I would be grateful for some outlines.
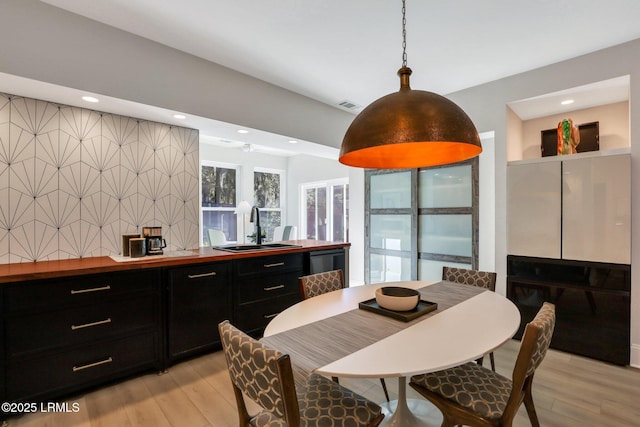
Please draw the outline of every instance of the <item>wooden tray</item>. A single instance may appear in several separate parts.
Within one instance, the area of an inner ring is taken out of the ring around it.
[[[386,309],[379,306],[375,298],[358,303],[359,304],[359,308],[406,322],[413,320],[421,316],[437,309],[437,303],[432,302],[420,299],[418,305],[413,310],[405,311],[395,311]]]

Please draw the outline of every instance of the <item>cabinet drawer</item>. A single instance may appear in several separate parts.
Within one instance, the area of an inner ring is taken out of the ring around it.
[[[44,307],[92,304],[96,301],[100,302],[112,296],[138,292],[153,292],[160,280],[159,270],[148,270],[68,277],[30,282],[25,282],[7,287],[5,291],[4,305],[6,312],[13,312]]]
[[[179,283],[192,283],[199,282],[206,284],[226,283],[228,279],[230,270],[230,264],[226,262],[222,262],[218,263],[214,263],[194,266],[172,268],[169,271],[170,279],[172,284]]]
[[[254,275],[260,275],[292,271],[303,271],[303,253],[295,253],[293,254],[285,254],[251,258],[241,259],[236,261],[236,271],[238,277],[242,277]]]
[[[299,294],[298,278],[302,275],[301,270],[289,273],[269,275],[259,278],[247,279],[236,284],[235,288],[237,292],[239,304],[243,304],[266,299],[279,297],[289,294]]]
[[[107,302],[90,306],[85,306],[67,310],[58,310],[37,314],[6,318],[7,349],[9,358],[37,351],[41,351],[58,347],[84,343],[146,328],[153,328],[158,317],[156,300],[153,296],[144,295],[113,302]]]
[[[261,335],[265,327],[274,317],[287,308],[300,301],[300,294],[292,294],[276,299],[272,299],[240,306],[236,313],[236,317],[235,322],[238,328],[253,335]]]
[[[145,368],[157,367],[157,336],[153,332],[72,350],[46,357],[31,359],[23,359],[7,364],[6,386],[7,400],[35,400],[49,396],[58,396],[65,393],[102,382],[109,381]]]

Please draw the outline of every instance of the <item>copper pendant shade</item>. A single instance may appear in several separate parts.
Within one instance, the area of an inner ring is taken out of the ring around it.
[[[376,100],[362,111],[354,120],[348,129],[343,140],[339,160],[343,164],[356,167],[384,169],[428,167],[462,161],[479,155],[482,151],[479,135],[472,121],[461,108],[446,98],[431,92],[410,89],[409,80],[411,69],[404,67],[398,71],[401,81],[400,90]]]
[[[482,151],[479,135],[472,121],[463,110],[447,98],[428,91],[411,90],[409,80],[412,71],[406,64],[405,0],[402,2],[403,52],[403,64],[398,73],[401,83],[399,91],[380,98],[364,109],[354,120],[344,136],[338,161],[346,165],[365,168],[388,169],[425,167],[459,162],[479,155]]]

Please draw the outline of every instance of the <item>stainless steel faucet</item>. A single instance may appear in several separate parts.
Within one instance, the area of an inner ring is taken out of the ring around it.
[[[262,242],[262,233],[260,223],[260,218],[258,206],[254,205],[251,210],[250,218],[250,222],[255,223],[256,244],[261,246]]]

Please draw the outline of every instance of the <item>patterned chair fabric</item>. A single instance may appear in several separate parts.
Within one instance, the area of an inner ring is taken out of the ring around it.
[[[467,284],[488,289],[495,292],[495,287],[497,274],[494,272],[489,272],[444,266],[443,269],[442,276],[443,280],[464,284]]]
[[[303,299],[306,299],[326,293],[344,288],[344,283],[342,270],[335,270],[299,277],[300,289]]]
[[[226,321],[219,324],[220,334],[241,420],[241,425],[256,427],[276,427],[315,426],[340,427],[377,426],[384,417],[378,405],[328,379],[316,374],[309,375],[303,387],[296,391],[289,356],[270,348],[245,334]],[[247,414],[242,392],[261,406],[264,410],[253,416]]]
[[[475,363],[469,363],[442,371],[412,376],[410,383],[411,387],[430,400],[442,411],[445,417],[444,425],[465,424],[472,423],[492,425],[509,425],[523,400],[533,426],[539,425],[531,393],[531,385],[535,371],[545,356],[549,347],[555,324],[555,305],[545,302],[534,319],[526,326],[512,379],[507,378]],[[482,420],[489,420],[484,424]]]
[[[285,414],[282,385],[278,376],[277,360],[283,357],[282,353],[276,350],[270,349],[234,327],[228,321],[220,324],[219,330],[230,376],[232,382],[250,398],[277,417],[284,418]]]
[[[442,276],[443,280],[463,284],[484,288],[495,292],[496,279],[498,275],[494,272],[489,272],[444,266],[443,267]],[[489,352],[490,362],[493,371],[495,371],[495,363],[494,352]],[[475,361],[482,366],[483,362],[484,356]]]
[[[511,394],[512,384],[511,380],[473,362],[430,374],[415,376],[411,379],[412,384],[419,386],[439,394],[480,415],[485,418],[496,419],[501,417]]]
[[[527,369],[526,376],[532,376],[546,355],[550,344],[555,326],[555,307],[553,304],[545,302],[543,306],[533,320],[528,324],[540,330],[539,331],[535,342],[535,346],[532,352],[531,359]]]

